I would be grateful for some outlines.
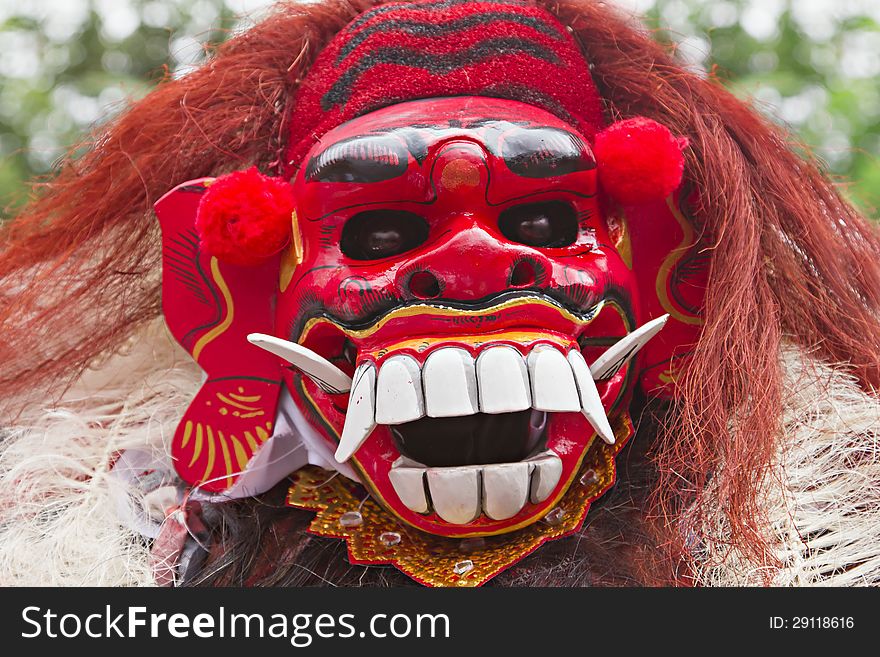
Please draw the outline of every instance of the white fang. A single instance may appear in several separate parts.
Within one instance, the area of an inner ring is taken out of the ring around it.
[[[247,338],[249,342],[270,352],[284,359],[308,376],[327,392],[334,394],[339,394],[347,392],[351,389],[351,378],[337,367],[315,352],[299,344],[269,335],[257,333],[251,333]]]
[[[604,380],[609,378],[617,372],[653,337],[662,329],[670,315],[666,314],[648,322],[618,341],[600,356],[596,360],[590,367],[590,371],[594,380]]]
[[[367,438],[376,426],[375,416],[376,372],[375,366],[368,362],[363,364],[355,371],[354,384],[350,395],[348,409],[345,416],[345,422],[339,444],[335,456],[337,462],[342,463],[348,460]]]

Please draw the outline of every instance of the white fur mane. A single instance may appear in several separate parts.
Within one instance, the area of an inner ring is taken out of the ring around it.
[[[737,552],[726,552],[723,539],[707,547],[712,565],[698,575],[705,585],[724,586],[759,585],[767,572],[773,573],[773,584],[779,586],[875,586],[880,584],[880,400],[864,393],[850,376],[789,348],[782,357],[786,394],[782,441],[777,457],[777,466],[764,491],[762,499],[770,520],[769,537],[777,557],[784,566],[781,570],[767,569],[748,563]],[[707,534],[724,539],[725,525],[719,521]]]
[[[118,353],[84,375],[55,407],[38,409],[19,420],[18,426],[5,429],[0,450],[0,585],[46,585],[99,586],[148,585],[154,581],[148,562],[148,547],[140,537],[120,524],[115,503],[120,483],[108,474],[114,453],[134,447],[170,455],[170,442],[177,424],[199,384],[201,371],[167,334],[161,319],[148,325]]]
[[[119,522],[115,506],[121,484],[108,474],[113,455],[126,448],[148,449],[165,458],[178,421],[200,383],[201,371],[168,335],[161,320],[155,320],[130,341],[125,349],[89,372],[52,408],[41,408],[22,417],[16,425],[0,431],[0,585],[150,585],[153,581],[146,542]],[[780,450],[778,471],[763,496],[773,525],[771,539],[786,567],[774,577],[776,585],[880,585],[880,404],[839,371],[792,352],[783,357],[789,394],[786,405],[784,446]],[[762,571],[733,553],[727,553],[697,575],[708,585],[760,584]],[[725,528],[720,524],[709,534],[723,537]],[[712,556],[718,557],[722,548],[707,547]]]

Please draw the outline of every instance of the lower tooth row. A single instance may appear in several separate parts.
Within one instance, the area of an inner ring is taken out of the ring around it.
[[[513,517],[529,502],[538,503],[545,501],[557,486],[562,472],[562,462],[556,454],[549,450],[525,461],[514,463],[449,467],[426,467],[403,458],[395,462],[389,474],[389,478],[402,503],[416,513],[427,513],[432,509],[446,522],[459,525],[467,524],[477,518],[481,512],[493,520],[503,520]]]

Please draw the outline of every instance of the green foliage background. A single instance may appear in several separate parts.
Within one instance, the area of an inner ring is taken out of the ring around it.
[[[124,107],[126,99],[144,95],[163,75],[180,75],[204,57],[204,43],[215,42],[257,20],[270,0],[34,0],[28,1],[0,0],[0,208],[0,220],[28,197],[28,180],[49,174],[59,157],[96,125]],[[615,0],[626,10],[645,15],[644,25],[659,38],[677,44],[679,55],[697,69],[716,73],[740,96],[754,99],[768,115],[791,126],[824,161],[831,173],[843,183],[852,200],[874,215],[880,201],[880,0]]]

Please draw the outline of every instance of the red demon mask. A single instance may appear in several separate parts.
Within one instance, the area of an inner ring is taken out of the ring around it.
[[[651,394],[670,394],[674,388],[673,356],[684,357],[699,328],[702,270],[691,226],[681,213],[682,142],[654,122],[635,118],[601,130],[596,94],[582,57],[562,27],[534,7],[486,3],[416,3],[399,12],[449,12],[449,24],[465,24],[465,38],[440,30],[438,38],[479,52],[467,75],[441,61],[436,71],[419,58],[388,56],[390,32],[403,28],[387,5],[355,21],[322,54],[300,94],[284,177],[269,179],[252,170],[183,184],[156,204],[164,239],[164,307],[169,327],[209,375],[178,428],[172,451],[182,477],[206,490],[236,495],[258,493],[307,461],[336,469],[363,484],[377,502],[408,525],[446,538],[510,533],[546,517],[573,485],[592,446],[625,442],[632,430],[626,412],[637,383]],[[525,85],[530,57],[556,71],[572,69],[558,95],[544,79],[545,93],[502,93],[483,79],[504,58],[510,81]],[[481,23],[459,17],[488,15],[521,35],[509,35],[495,60],[472,43]],[[273,441],[285,432],[299,436],[311,457],[288,460]],[[264,472],[261,484],[243,485],[249,471]]]
[[[297,404],[318,416],[340,462],[352,458],[365,483],[394,513],[420,529],[446,535],[501,532],[542,517],[565,490],[595,432],[614,442],[605,413],[625,401],[627,368],[606,371],[597,388],[586,364],[597,359],[596,345],[617,341],[635,328],[639,315],[635,282],[602,218],[598,202],[595,160],[585,138],[551,114],[518,102],[481,98],[450,98],[411,102],[370,113],[326,134],[310,151],[294,180],[294,194],[304,247],[303,261],[279,300],[277,326],[288,330],[284,337],[320,355],[353,377],[351,399],[329,393],[313,382],[291,374],[287,381]]]

